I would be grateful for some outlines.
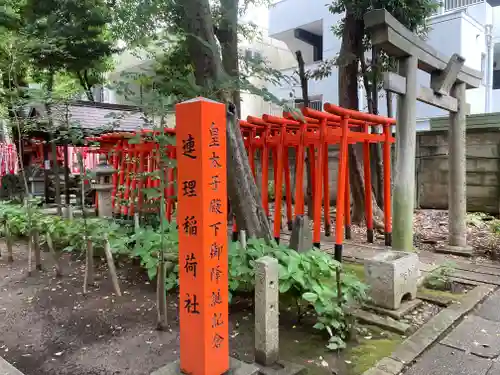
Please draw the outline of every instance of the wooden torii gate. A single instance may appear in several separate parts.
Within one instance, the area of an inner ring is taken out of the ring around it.
[[[466,115],[470,110],[466,100],[466,89],[479,87],[482,79],[482,73],[464,66],[465,59],[455,53],[449,60],[404,26],[384,9],[367,12],[364,17],[365,26],[370,32],[373,46],[381,48],[389,55],[398,59],[398,73],[389,72],[384,74],[384,89],[398,94],[397,116],[396,161],[394,171],[393,212],[393,240],[392,245],[395,250],[411,251],[413,247],[413,215],[415,200],[416,115],[416,104],[417,100],[450,112],[449,143],[449,175],[448,179],[449,239],[447,251],[467,255],[472,253],[466,242]],[[431,74],[430,87],[421,86],[417,88],[417,74],[418,68]]]

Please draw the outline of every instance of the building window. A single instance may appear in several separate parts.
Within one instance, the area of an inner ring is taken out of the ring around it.
[[[494,70],[493,73],[493,90],[495,90],[500,89],[500,70]]]
[[[322,99],[314,98],[309,98],[309,108],[320,111],[324,110],[323,109]],[[295,102],[295,108],[297,108],[299,109],[303,107],[303,100],[301,99],[296,99]]]
[[[245,60],[257,60],[259,61],[264,60],[260,51],[256,51],[251,49],[246,49],[244,54]]]

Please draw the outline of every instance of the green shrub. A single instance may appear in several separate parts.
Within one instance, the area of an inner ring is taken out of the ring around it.
[[[341,275],[341,265],[328,254],[315,249],[300,254],[279,244],[268,245],[262,240],[251,238],[244,249],[239,242],[230,243],[227,255],[229,271],[228,277],[230,297],[235,293],[254,290],[255,261],[264,256],[271,256],[279,261],[279,290],[284,300],[292,299],[298,307],[313,308],[317,316],[316,329],[327,331],[329,335],[328,348],[335,349],[345,347],[345,340],[350,329],[350,317],[347,311],[350,304],[362,302],[366,297],[366,287],[353,273],[342,273],[341,282],[342,295],[339,300],[337,288],[337,275]],[[113,254],[140,259],[141,266],[145,268],[150,279],[156,278],[159,259],[159,250],[163,248],[163,253],[167,268],[166,289],[170,290],[178,286],[178,233],[175,221],[163,224],[164,232],[148,226],[135,231],[129,226],[120,225],[113,221],[97,218],[67,220],[57,216],[44,215],[38,210],[33,210],[31,214],[33,226],[37,228],[42,236],[49,233],[57,247],[68,251],[79,252],[85,249],[84,234],[91,240],[95,248],[103,247],[103,238],[108,237]],[[0,217],[6,218],[7,224],[15,236],[26,236],[29,230],[28,215],[25,207],[7,204],[0,204]]]
[[[455,267],[453,263],[447,261],[443,266],[439,267],[434,270],[425,278],[424,282],[424,286],[431,289],[440,290],[451,290],[451,282],[450,278],[454,271]]]

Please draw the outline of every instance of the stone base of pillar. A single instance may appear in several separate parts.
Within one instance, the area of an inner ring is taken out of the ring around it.
[[[257,364],[259,368],[259,374],[266,375],[303,375],[307,374],[307,369],[300,365],[286,361],[278,360],[274,365],[266,367],[267,366],[261,366]]]
[[[473,256],[474,252],[473,248],[469,246],[458,246],[444,245],[444,246],[437,248],[436,247],[436,252],[440,253],[449,254],[460,256],[469,257]]]
[[[249,364],[247,363],[231,357],[230,360],[230,367],[229,371],[224,374],[227,375],[259,375],[259,368],[253,364]],[[177,360],[151,373],[150,375],[178,375],[183,374],[180,370],[180,360]]]

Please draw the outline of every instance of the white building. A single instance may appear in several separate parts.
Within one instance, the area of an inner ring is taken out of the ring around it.
[[[127,50],[118,55],[114,56],[114,70],[108,74],[109,87],[95,87],[94,96],[97,101],[115,104],[136,105],[145,104],[148,100],[147,94],[143,94],[143,88],[136,76],[154,74],[154,62],[145,50],[133,51]],[[253,56],[258,55],[266,60],[270,66],[279,69],[292,66],[295,61],[295,57],[286,44],[281,41],[267,36],[268,10],[264,7],[258,7],[250,6],[247,10],[246,15],[241,21],[252,21],[261,31],[261,36],[251,41],[246,40],[240,41],[239,47],[242,54]],[[277,112],[281,113],[282,109],[265,101],[260,97],[246,93],[241,94],[241,118],[245,118],[249,115],[259,116],[264,113]],[[117,90],[112,88],[114,82],[126,82],[128,94],[123,94],[123,89]],[[251,83],[260,88],[268,86],[264,80],[256,78],[251,79]]]
[[[484,75],[482,87],[467,91],[467,100],[471,105],[471,113],[500,112],[500,12],[489,4],[497,5],[497,0],[444,0],[444,5],[437,14],[428,19],[430,28],[427,42],[433,47],[447,56],[457,53],[464,57],[466,66],[482,71]],[[306,69],[313,70],[323,60],[334,58],[340,50],[341,40],[334,35],[331,29],[342,16],[330,13],[324,1],[316,0],[307,1],[299,0],[280,0],[269,8],[269,36],[285,43],[291,51],[301,50],[306,64]],[[309,99],[325,102],[338,103],[338,73],[336,69],[331,76],[320,81],[309,81]],[[445,111],[418,102],[417,110],[418,128],[425,129],[429,126],[428,118],[446,115]],[[301,100],[301,90],[299,84],[280,87],[269,87],[269,90],[282,99],[294,97]],[[428,85],[430,76],[419,70],[419,79],[421,84]],[[296,70],[296,62],[286,66],[279,67],[286,73],[291,73]],[[366,102],[363,89],[360,87],[360,109],[365,110]],[[382,93],[379,108],[383,114],[386,107],[385,98]]]

